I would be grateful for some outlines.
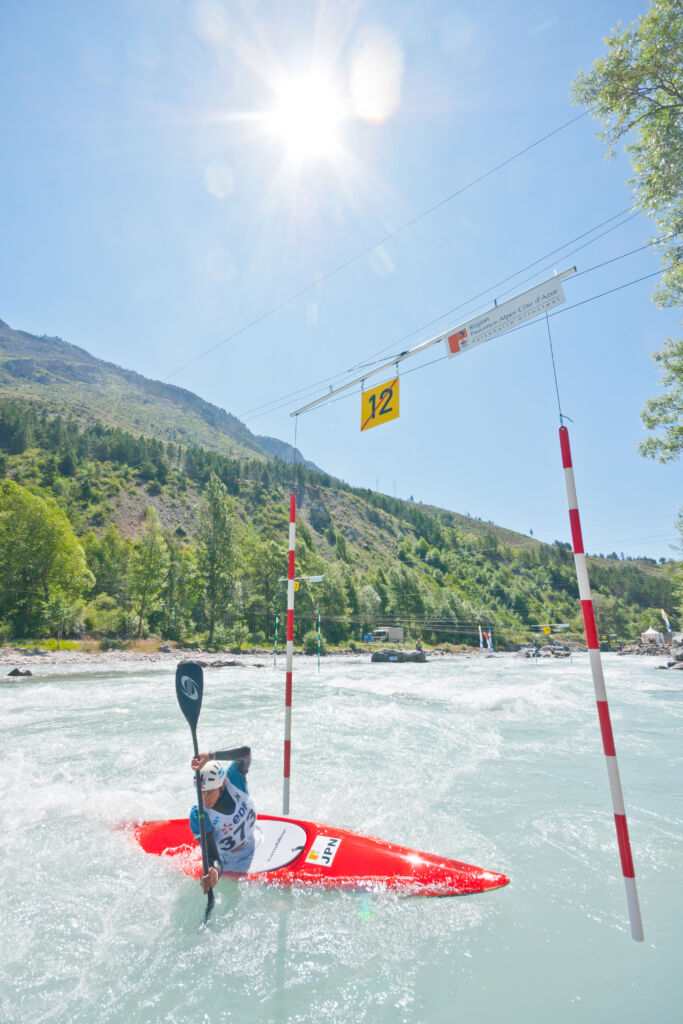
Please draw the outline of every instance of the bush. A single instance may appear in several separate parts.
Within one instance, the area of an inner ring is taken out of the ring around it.
[[[249,631],[247,626],[243,623],[239,623],[234,625],[229,634],[229,640],[226,641],[230,647],[240,649],[242,645],[247,643],[249,638]]]
[[[113,634],[118,631],[120,613],[116,600],[109,595],[103,593],[98,595],[87,606],[84,612],[84,621],[85,629],[90,633],[100,633]]]
[[[104,651],[115,650],[121,649],[122,645],[121,641],[107,637],[103,637],[99,643],[100,650]]]
[[[118,617],[116,631],[119,636],[127,638],[131,638],[137,635],[138,623],[138,616],[132,612],[125,612],[121,611]],[[146,620],[143,619],[141,637],[147,637],[149,634],[149,626]]]
[[[303,636],[303,646],[306,653],[317,653],[318,649],[318,630],[310,630]],[[321,652],[327,650],[327,644],[324,636],[321,635]]]

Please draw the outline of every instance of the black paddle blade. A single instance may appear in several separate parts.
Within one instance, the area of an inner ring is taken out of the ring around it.
[[[183,713],[191,728],[195,731],[198,720],[202,702],[203,690],[203,673],[202,666],[196,663],[188,662],[182,662],[177,666],[176,675],[176,691],[178,702]]]

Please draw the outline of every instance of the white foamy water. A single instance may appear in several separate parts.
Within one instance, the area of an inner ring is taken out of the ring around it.
[[[174,665],[34,666],[35,679],[0,685],[2,772],[0,1019],[6,1024],[215,1024],[219,1022],[419,1024],[494,1022],[678,1021],[681,1010],[680,956],[683,910],[683,774],[682,765],[683,673],[655,671],[656,659],[605,658],[606,678],[641,901],[646,942],[632,942],[587,655],[568,661],[533,663],[511,657],[439,658],[425,665],[371,665],[368,657],[344,660],[295,659],[291,816],[327,822],[508,873],[509,887],[478,896],[437,899],[282,890],[223,881],[208,928],[201,926],[205,901],[198,884],[137,848],[117,825],[128,820],[184,816],[193,801],[190,731],[175,701]],[[254,753],[249,785],[260,812],[281,813],[285,662],[277,666],[206,670],[199,748],[249,743]]]

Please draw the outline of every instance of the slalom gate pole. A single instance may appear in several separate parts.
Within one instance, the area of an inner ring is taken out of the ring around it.
[[[582,535],[574,478],[568,430],[563,424],[559,429],[559,433],[578,585],[602,739],[606,762],[623,876],[625,883],[632,938],[636,941],[643,941],[644,937],[624,804],[605,685]]]
[[[283,780],[283,815],[289,815],[290,797],[291,734],[292,696],[293,633],[294,613],[295,540],[296,534],[296,497],[293,491],[290,496],[289,548],[288,567],[286,644],[286,679],[285,712],[284,759]]]
[[[321,643],[321,616],[320,609],[318,609],[318,648],[317,667],[319,673],[320,671],[320,665]]]
[[[279,617],[279,613],[276,613],[275,623],[274,646],[274,668],[276,667],[277,661],[277,645],[278,635]]]

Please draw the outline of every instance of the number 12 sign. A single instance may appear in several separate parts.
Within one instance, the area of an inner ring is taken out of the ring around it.
[[[362,393],[361,418],[361,432],[399,417],[399,378],[397,377]]]

